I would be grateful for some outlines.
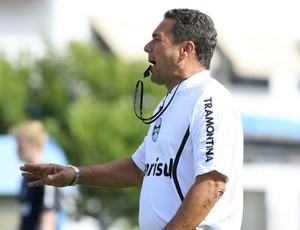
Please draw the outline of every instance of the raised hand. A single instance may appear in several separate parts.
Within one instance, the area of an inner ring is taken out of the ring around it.
[[[28,164],[28,163],[20,167],[20,170],[23,171],[21,175],[25,178],[34,178],[38,180],[31,182],[27,184],[29,187],[34,187],[46,185],[50,185],[58,187],[64,187],[70,185],[70,184],[73,180],[75,176],[75,171],[71,168],[66,166],[55,164]]]

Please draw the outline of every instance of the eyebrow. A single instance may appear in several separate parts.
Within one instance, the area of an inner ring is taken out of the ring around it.
[[[158,39],[162,40],[164,38],[162,36],[157,33],[153,33],[152,36],[153,39]]]
[[[153,39],[155,37],[160,37],[157,33],[153,33],[152,35]]]

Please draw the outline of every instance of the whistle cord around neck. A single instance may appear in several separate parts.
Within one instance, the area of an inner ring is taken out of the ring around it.
[[[169,93],[166,95],[161,105],[156,113],[152,116],[148,118],[143,117],[143,99],[144,85],[142,80],[137,80],[136,87],[134,97],[134,110],[135,114],[142,122],[146,124],[150,124],[154,122],[164,113],[171,103],[180,85],[181,84],[178,84],[171,98],[166,106],[164,107],[165,102],[169,94]],[[139,88],[139,86],[141,86],[140,92],[139,115],[136,110],[137,99]]]

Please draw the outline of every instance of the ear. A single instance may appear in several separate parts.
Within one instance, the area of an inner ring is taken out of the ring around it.
[[[187,54],[189,54],[195,50],[195,44],[191,41],[185,41],[183,44],[183,52]]]

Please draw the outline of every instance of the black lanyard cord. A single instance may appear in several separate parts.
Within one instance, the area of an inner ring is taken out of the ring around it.
[[[166,95],[161,105],[156,113],[152,116],[148,118],[144,118],[143,115],[143,99],[144,87],[143,80],[144,78],[149,76],[150,74],[150,67],[151,67],[150,65],[146,71],[145,71],[143,75],[144,75],[142,79],[137,81],[134,96],[134,110],[135,114],[142,122],[146,124],[150,124],[157,120],[165,111],[169,106],[173,99],[177,91],[180,84],[177,86],[171,98],[166,106],[167,107],[164,107],[165,101],[167,98],[169,94],[169,93]],[[136,110],[137,99],[139,88],[140,85],[140,96],[139,115]]]

